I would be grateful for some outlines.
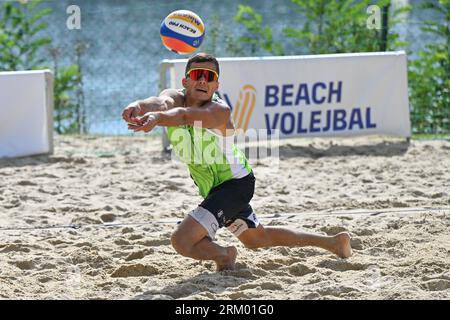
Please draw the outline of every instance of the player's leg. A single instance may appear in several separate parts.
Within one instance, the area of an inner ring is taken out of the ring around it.
[[[199,260],[212,260],[216,262],[217,270],[234,269],[237,252],[236,247],[222,247],[213,242],[214,236],[217,229],[214,225],[214,218],[211,214],[212,219],[208,217],[208,213],[203,211],[201,207],[199,207],[194,211],[197,215],[196,218],[189,215],[183,220],[172,235],[171,240],[172,245],[179,254]],[[208,230],[204,225],[209,225]],[[203,219],[199,221],[195,219]]]
[[[327,236],[302,232],[280,227],[264,227],[260,224],[255,228],[248,228],[239,235],[238,238],[247,248],[255,248],[279,246],[299,246],[297,247],[309,246],[318,247],[334,253],[342,258],[347,258],[352,255],[352,251],[350,243],[351,237],[348,232],[342,232],[332,236]]]
[[[175,249],[182,255],[201,260],[215,260],[218,270],[229,269],[234,269],[237,252],[236,248],[232,246],[228,247],[222,247],[213,242],[217,230],[233,221],[235,213],[243,211],[245,207],[249,207],[248,203],[253,195],[255,178],[252,173],[243,178],[227,181],[212,189],[206,198],[196,209],[189,213],[189,215],[179,226],[172,237],[172,243]]]

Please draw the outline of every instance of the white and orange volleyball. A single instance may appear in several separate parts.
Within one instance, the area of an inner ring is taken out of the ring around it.
[[[180,54],[190,54],[199,48],[202,43],[204,37],[205,31],[204,23],[198,15],[191,11],[187,10],[178,10],[169,14],[162,22],[160,30],[160,36],[165,47],[171,51]]]

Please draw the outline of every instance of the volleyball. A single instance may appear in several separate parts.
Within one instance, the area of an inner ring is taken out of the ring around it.
[[[178,54],[190,54],[199,48],[204,38],[205,30],[203,22],[199,16],[193,12],[188,10],[178,10],[169,14],[162,22],[160,30],[160,35],[163,43],[166,48]]]

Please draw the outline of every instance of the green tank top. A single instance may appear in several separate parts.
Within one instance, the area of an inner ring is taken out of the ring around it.
[[[228,180],[241,178],[247,176],[251,171],[251,167],[245,155],[234,143],[234,135],[228,136],[223,136],[209,129],[185,125],[179,126],[167,127],[167,132],[169,140],[175,153],[183,162],[187,164],[191,177],[199,188],[199,192],[202,197],[206,198],[211,189]],[[211,101],[227,104],[214,93]]]

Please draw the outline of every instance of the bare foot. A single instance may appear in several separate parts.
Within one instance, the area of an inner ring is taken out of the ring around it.
[[[230,270],[234,270],[235,268],[235,264],[237,256],[237,250],[234,246],[226,247],[227,251],[227,256],[221,261],[220,262],[216,261],[217,269],[216,268],[217,271]]]
[[[352,250],[351,246],[350,241],[352,237],[351,236],[348,232],[342,232],[337,234],[333,237],[335,241],[334,248],[333,246],[332,252],[342,258],[347,258],[351,256],[352,256]]]

